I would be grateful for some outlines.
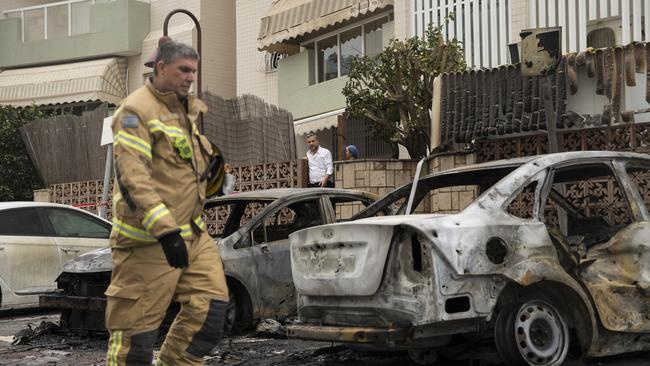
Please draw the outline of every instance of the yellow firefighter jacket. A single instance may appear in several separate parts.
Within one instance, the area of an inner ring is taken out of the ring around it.
[[[180,231],[183,238],[190,241],[205,228],[202,216],[207,181],[201,181],[200,177],[207,167],[212,151],[210,142],[199,133],[195,122],[201,112],[205,112],[208,108],[199,100],[189,96],[185,106],[173,92],[163,93],[156,90],[148,79],[145,85],[128,96],[117,110],[112,123],[115,166],[115,179],[113,193],[113,228],[110,239],[111,247],[129,247],[157,242],[157,238],[174,231]]]

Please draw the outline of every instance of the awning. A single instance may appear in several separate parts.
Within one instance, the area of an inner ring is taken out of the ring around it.
[[[296,136],[318,131],[338,126],[338,116],[342,114],[345,110],[345,108],[329,112],[318,115],[294,121],[294,130]]]
[[[258,37],[259,45],[259,50],[284,53],[295,53],[297,49],[297,42],[287,42],[295,38],[312,32],[359,16],[394,4],[394,0],[279,0],[261,20],[260,32]]]
[[[115,104],[119,103],[126,95],[126,61],[122,58],[109,58],[97,60],[38,67],[7,70],[0,73],[0,105],[27,106],[34,104],[41,105],[100,100]]]

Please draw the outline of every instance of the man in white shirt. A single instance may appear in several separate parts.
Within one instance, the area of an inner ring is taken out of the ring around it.
[[[309,148],[306,154],[308,160],[309,172],[309,180],[308,187],[324,187],[334,188],[334,184],[330,179],[333,173],[333,164],[331,152],[325,148],[320,146],[317,138],[315,134],[309,134],[307,137],[307,141]]]

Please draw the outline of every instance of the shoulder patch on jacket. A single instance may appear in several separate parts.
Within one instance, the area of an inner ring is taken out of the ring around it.
[[[139,118],[135,115],[124,115],[121,119],[121,123],[123,128],[137,128],[139,123]]]

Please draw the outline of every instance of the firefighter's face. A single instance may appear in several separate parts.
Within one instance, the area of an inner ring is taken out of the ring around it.
[[[157,65],[156,64],[158,73],[157,77],[164,92],[174,91],[179,97],[186,97],[189,93],[192,84],[195,80],[196,74],[198,67],[198,61],[190,58],[178,58],[167,65],[160,60]]]

